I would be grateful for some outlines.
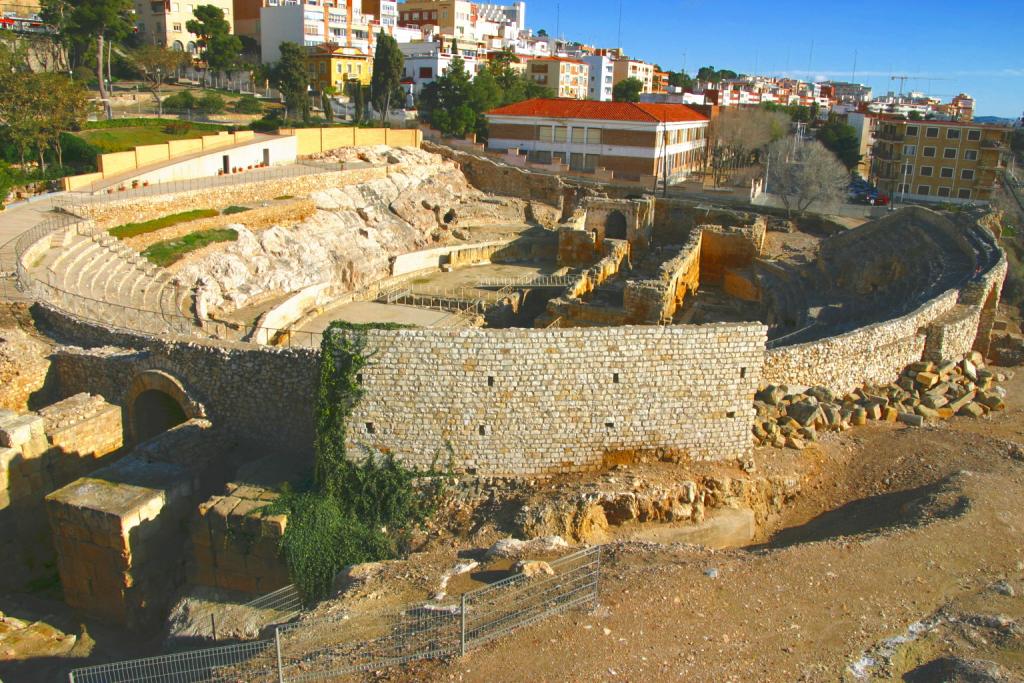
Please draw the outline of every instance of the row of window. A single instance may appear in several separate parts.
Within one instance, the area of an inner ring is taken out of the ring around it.
[[[947,147],[943,149],[943,159],[956,159],[958,156],[958,148],[952,147]],[[917,145],[911,144],[903,145],[903,155],[909,157],[913,157],[917,155]],[[965,149],[963,152],[963,159],[969,161],[975,161],[978,157],[978,151],[973,149]],[[922,156],[926,157],[935,158],[937,153],[937,148],[933,146],[927,146],[922,148]]]
[[[953,167],[943,167],[939,169],[939,177],[944,178],[953,178],[955,174]],[[963,180],[974,180],[976,172],[972,169],[962,169],[959,177]],[[919,170],[919,174],[924,177],[932,177],[934,174],[934,167],[930,166],[921,166]],[[914,173],[914,167],[910,164],[904,164],[902,170],[902,175],[911,177]]]
[[[936,196],[943,197],[952,197],[952,189],[949,187],[938,187],[936,191]],[[896,191],[897,194],[913,194],[912,187],[908,184],[898,184]],[[931,195],[931,186],[927,185],[918,185],[916,194],[926,196]],[[962,189],[958,191],[957,197],[960,199],[971,199],[971,189]]]
[[[953,140],[957,140],[961,138],[961,128],[950,127],[946,129],[946,139]],[[939,137],[939,127],[925,127],[925,137],[934,139]],[[920,126],[907,126],[905,130],[905,137],[918,137],[920,129]],[[982,131],[978,129],[972,129],[968,131],[967,139],[971,141],[976,141],[980,140]]]
[[[570,141],[569,126],[555,126],[543,125],[537,127],[537,140],[544,142],[565,142]],[[574,144],[601,144],[601,128],[593,128],[573,127],[571,130],[571,142]]]

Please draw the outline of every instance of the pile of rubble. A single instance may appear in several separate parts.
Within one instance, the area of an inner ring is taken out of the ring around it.
[[[938,363],[923,361],[909,365],[896,382],[884,386],[860,388],[844,396],[820,386],[807,389],[770,385],[760,390],[755,397],[757,416],[752,429],[755,445],[802,449],[822,431],[844,431],[852,427],[866,424],[868,420],[899,422],[912,426],[922,426],[925,422],[946,419],[956,415],[979,418],[991,412],[1004,410],[1005,389],[996,384],[1007,379],[1006,375],[985,370],[981,354],[973,352],[960,361],[949,360]]]

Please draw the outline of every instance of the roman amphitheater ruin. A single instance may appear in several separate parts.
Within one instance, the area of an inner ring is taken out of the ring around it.
[[[409,145],[332,147],[303,157],[290,175],[215,178],[191,187],[66,194],[61,211],[17,240],[17,278],[34,302],[35,326],[60,345],[51,353],[5,365],[4,412],[0,413],[0,510],[16,523],[5,524],[5,582],[29,580],[47,562],[56,561],[67,603],[116,624],[146,626],[164,618],[177,590],[189,583],[262,594],[289,580],[275,549],[288,520],[256,515],[276,484],[301,476],[311,465],[321,334],[332,321],[399,324],[366,331],[371,360],[358,379],[366,393],[350,420],[349,446],[383,450],[419,467],[450,451],[454,472],[464,477],[530,479],[589,472],[640,457],[677,461],[744,461],[758,444],[791,445],[812,435],[814,416],[774,440],[764,430],[765,392],[849,394],[899,382],[907,369],[948,379],[955,361],[987,351],[1007,261],[997,242],[998,220],[980,210],[944,213],[909,206],[853,230],[819,219],[812,248],[801,254],[771,248],[783,215],[651,195],[635,187],[599,186],[519,168],[415,139]],[[865,416],[917,424],[933,415],[866,393],[822,419],[843,426]],[[159,267],[142,255],[154,245],[216,229],[232,235]],[[110,229],[203,209],[203,217],[118,239]],[[255,468],[268,473],[258,484],[239,485],[239,473]],[[980,387],[956,407],[977,406],[985,387]],[[235,541],[240,528],[250,536],[243,552]]]

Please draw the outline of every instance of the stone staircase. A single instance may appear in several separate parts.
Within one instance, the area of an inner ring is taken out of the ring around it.
[[[33,275],[57,289],[63,308],[89,319],[153,334],[179,333],[188,334],[193,326],[189,292],[173,284],[171,275],[105,232],[80,236],[73,227],[54,234],[50,250],[33,270]]]

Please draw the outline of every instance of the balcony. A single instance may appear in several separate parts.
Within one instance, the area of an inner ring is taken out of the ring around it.
[[[1002,150],[1006,149],[1006,141],[1001,138],[997,139],[983,139],[981,142],[981,148],[986,149]]]

